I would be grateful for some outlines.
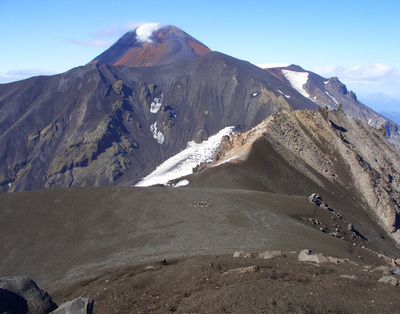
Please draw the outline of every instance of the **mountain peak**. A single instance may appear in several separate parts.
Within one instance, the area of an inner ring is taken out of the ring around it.
[[[181,61],[189,60],[205,54],[211,51],[209,48],[177,27],[172,25],[162,26],[158,23],[149,23],[141,26],[132,31],[128,32],[124,35],[112,46],[89,63],[101,63],[115,66],[120,65],[135,67],[156,66]]]

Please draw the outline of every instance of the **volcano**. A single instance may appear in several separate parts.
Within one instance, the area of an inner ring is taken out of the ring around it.
[[[171,25],[160,27],[155,23],[151,23],[140,27],[123,35],[115,44],[91,61],[90,64],[101,63],[115,66],[122,65],[133,67],[139,67],[163,65],[179,61],[187,61],[203,55],[211,51],[209,48],[177,27]]]
[[[2,276],[27,275],[53,294],[58,305],[77,295],[94,297],[97,313],[159,312],[357,312],[396,312],[400,306],[397,287],[400,282],[400,151],[387,141],[389,124],[364,105],[336,78],[325,79],[296,66],[267,71],[250,63],[210,49],[176,27],[149,24],[127,33],[111,47],[88,64],[54,76],[40,77],[0,85],[0,193],[0,244]],[[0,313],[5,312],[1,297],[13,295],[0,286]]]

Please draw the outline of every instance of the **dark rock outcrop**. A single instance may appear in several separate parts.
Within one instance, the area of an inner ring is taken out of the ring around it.
[[[27,277],[8,277],[4,278],[0,278],[0,312],[3,313],[36,313],[34,314],[48,313],[56,309],[57,305],[52,300],[48,293],[40,289],[35,282]]]
[[[93,312],[94,302],[92,298],[80,297],[79,297],[72,300],[70,301],[62,304],[55,310],[50,313],[57,314],[92,314]]]

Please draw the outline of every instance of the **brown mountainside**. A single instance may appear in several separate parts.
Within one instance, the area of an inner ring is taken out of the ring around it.
[[[157,29],[144,41],[140,40],[137,33],[138,29],[128,32],[118,40],[115,44],[91,61],[90,64],[101,63],[115,66],[122,65],[133,67],[139,67],[163,65],[179,61],[187,61],[203,55],[211,51],[209,48],[177,27],[169,25],[161,27]]]

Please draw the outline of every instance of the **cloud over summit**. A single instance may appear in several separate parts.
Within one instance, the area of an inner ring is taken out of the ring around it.
[[[136,29],[137,39],[142,42],[147,42],[151,43],[152,42],[149,37],[153,34],[152,33],[160,27],[160,24],[158,23],[148,23],[141,26]]]

